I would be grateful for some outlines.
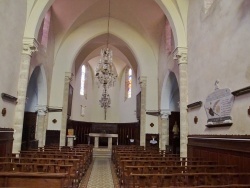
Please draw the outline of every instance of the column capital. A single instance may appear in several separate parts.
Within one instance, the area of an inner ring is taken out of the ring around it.
[[[161,115],[161,119],[168,119],[169,115],[171,115],[171,111],[168,109],[161,109],[160,112]]]
[[[65,72],[65,79],[69,81],[69,82],[72,81],[73,73],[69,72]]]
[[[38,45],[39,45],[38,41],[34,38],[23,38],[23,49],[22,53],[30,56],[35,52],[38,51]]]
[[[36,106],[35,107],[36,112],[37,110],[38,116],[45,116],[47,112],[47,105],[38,105]]]
[[[141,76],[138,78],[140,86],[142,87],[146,87],[146,85],[147,77],[145,76]]]
[[[173,52],[173,56],[174,60],[177,60],[178,62],[178,64],[187,64],[187,48],[185,47],[177,47]]]

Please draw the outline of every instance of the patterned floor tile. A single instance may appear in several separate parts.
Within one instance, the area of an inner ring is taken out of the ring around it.
[[[94,162],[92,170],[90,176],[87,186],[87,188],[114,188],[113,177],[112,179],[111,168],[111,162],[109,158],[94,158]]]

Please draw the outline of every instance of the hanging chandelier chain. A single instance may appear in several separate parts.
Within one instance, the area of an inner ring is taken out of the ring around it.
[[[110,19],[110,0],[108,0],[108,22],[107,35],[108,33],[107,40],[107,47],[108,49],[109,39],[109,33]]]
[[[111,103],[111,99],[109,94],[108,93],[108,88],[110,87],[114,87],[114,84],[118,76],[117,73],[116,69],[113,63],[113,55],[112,50],[108,48],[109,42],[110,33],[109,35],[110,17],[110,6],[111,8],[110,1],[112,0],[108,0],[109,4],[108,9],[108,16],[107,41],[107,45],[106,49],[103,49],[102,48],[100,56],[101,55],[100,61],[97,66],[95,76],[97,80],[98,87],[101,85],[103,88],[103,90],[101,98],[99,101],[101,107],[104,108],[105,119],[106,121],[106,117],[107,109],[110,107]]]

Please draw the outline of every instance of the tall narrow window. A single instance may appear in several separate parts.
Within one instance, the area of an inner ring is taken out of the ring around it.
[[[85,88],[86,74],[86,69],[85,65],[82,65],[81,70],[81,82],[80,91],[80,95],[85,95]]]
[[[130,67],[128,70],[127,68],[126,75],[126,80],[125,78],[126,82],[125,89],[126,94],[125,95],[127,100],[127,98],[131,98],[132,92],[132,70]]]

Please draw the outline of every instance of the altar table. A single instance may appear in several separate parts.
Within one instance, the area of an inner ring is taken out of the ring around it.
[[[108,148],[111,149],[112,147],[112,138],[117,138],[117,146],[118,144],[118,134],[114,134],[98,133],[89,133],[89,137],[94,137],[95,139],[94,144],[94,148],[99,148],[99,137],[108,137]],[[91,140],[87,141],[90,142],[90,141]]]

